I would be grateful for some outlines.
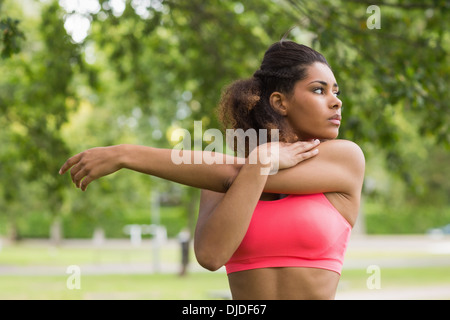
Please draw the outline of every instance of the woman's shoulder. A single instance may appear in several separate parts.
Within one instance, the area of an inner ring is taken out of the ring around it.
[[[330,140],[324,141],[318,146],[319,151],[322,155],[324,153],[331,157],[337,161],[341,160],[346,162],[350,161],[352,165],[353,164],[358,164],[364,167],[365,165],[365,159],[364,154],[360,146],[354,142],[349,140],[339,139]]]
[[[320,145],[324,145],[330,148],[337,148],[341,149],[343,148],[348,151],[350,150],[354,150],[360,152],[361,154],[363,153],[359,145],[352,141],[343,139],[334,139],[330,140],[326,140],[322,141]]]
[[[362,149],[354,142],[348,140],[338,139],[333,140],[328,140],[320,143],[318,147],[320,156],[329,164],[333,164],[333,166],[339,168],[338,170],[344,170],[350,176],[359,181],[363,179],[365,171],[365,158]]]

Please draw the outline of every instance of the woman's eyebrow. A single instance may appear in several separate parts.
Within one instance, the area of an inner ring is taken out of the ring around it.
[[[308,84],[308,85],[312,83],[317,82],[325,86],[328,86],[328,83],[324,81],[320,80],[315,80],[311,82]],[[338,87],[338,85],[339,84],[335,83],[334,82],[333,87]]]

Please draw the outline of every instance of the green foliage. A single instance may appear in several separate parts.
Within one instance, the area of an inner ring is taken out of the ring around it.
[[[25,38],[24,34],[20,30],[18,26],[20,22],[19,20],[8,17],[7,18],[0,20],[0,44],[2,44],[1,55],[2,58],[7,58],[11,56],[11,55],[20,51],[20,40]]]
[[[128,238],[129,236],[124,233],[124,225],[135,224],[147,225],[152,223],[149,210],[138,210],[130,206],[129,211],[103,212],[99,212],[99,214],[106,214],[109,218],[103,220],[101,224],[94,220],[92,215],[87,214],[73,215],[66,217],[63,222],[64,228],[64,236],[68,238],[91,238],[97,225],[104,230],[106,238]],[[178,234],[187,224],[185,211],[183,207],[161,207],[160,211],[161,215],[160,224],[166,228],[168,237],[175,238]],[[141,235],[145,238],[152,237],[149,235]],[[49,225],[40,230],[48,230]],[[33,236],[29,232],[27,236]],[[42,236],[36,234],[37,237]]]
[[[366,227],[369,234],[422,234],[426,233],[431,229],[447,225],[450,221],[450,208],[447,206],[424,205],[416,206],[403,203],[400,205],[387,205],[384,203],[368,201],[364,204],[365,212]]]
[[[450,132],[449,91],[449,7],[446,1],[401,1],[377,2],[381,12],[381,29],[368,29],[366,8],[373,3],[367,0],[335,1],[252,0],[246,1],[157,1],[146,7],[139,7],[138,2],[126,1],[124,12],[118,12],[110,1],[102,0],[98,11],[82,14],[90,20],[89,36],[81,42],[74,42],[63,25],[74,12],[65,12],[56,1],[0,2],[0,48],[5,59],[0,60],[0,213],[12,234],[31,234],[24,221],[35,219],[37,212],[43,212],[40,226],[49,225],[62,216],[67,235],[86,236],[97,226],[103,226],[111,236],[116,236],[123,223],[139,223],[150,206],[150,195],[154,190],[172,198],[184,211],[182,220],[177,213],[169,223],[175,234],[184,225],[194,226],[198,192],[139,175],[122,172],[93,183],[85,194],[70,186],[70,178],[57,176],[57,171],[68,156],[91,147],[124,143],[131,143],[170,148],[170,134],[175,127],[182,127],[192,131],[194,120],[203,120],[203,130],[221,127],[214,112],[223,86],[238,78],[246,78],[253,74],[268,46],[281,38],[290,27],[297,25],[286,37],[316,48],[326,56],[338,80],[344,107],[340,137],[353,140],[362,146],[368,163],[366,174],[375,186],[365,188],[366,199],[373,202],[409,204],[430,209],[420,216],[431,217],[434,208],[448,208],[450,187],[448,173]],[[397,217],[394,212],[376,207],[383,212],[392,212],[382,217],[385,224],[396,225],[399,216],[412,220],[414,215],[406,212]],[[419,232],[415,222],[405,223],[405,229],[398,232]],[[371,210],[369,222],[377,226],[379,216]],[[442,220],[431,218],[428,225]],[[25,5],[34,9],[24,11]]]
[[[33,41],[40,41],[40,45],[8,60],[0,63],[0,72],[3,76],[0,83],[0,103],[2,130],[1,137],[5,140],[0,157],[0,180],[5,187],[3,191],[3,200],[0,205],[8,214],[11,225],[15,225],[14,220],[27,212],[28,201],[20,201],[25,195],[19,194],[24,185],[39,180],[40,187],[46,194],[46,206],[53,216],[58,215],[63,201],[62,190],[68,185],[56,176],[61,163],[70,153],[60,135],[60,129],[67,117],[66,99],[74,94],[69,88],[76,65],[80,64],[78,46],[71,42],[63,26],[61,10],[57,3],[42,7],[41,20],[37,25],[23,27],[25,31],[37,26],[37,34],[29,33],[36,37]],[[17,211],[10,210],[11,207],[17,207]]]
[[[381,18],[380,29],[370,29],[366,26],[369,15],[365,9],[373,3],[369,1],[322,1],[320,8],[315,3],[304,1],[288,1],[295,17],[302,17],[299,23],[301,27],[313,32],[313,43],[329,60],[341,87],[345,120],[341,129],[341,136],[365,144],[377,145],[389,160],[388,165],[391,170],[398,173],[409,185],[414,181],[414,162],[405,157],[402,145],[411,141],[410,133],[417,134],[415,143],[420,149],[426,139],[430,139],[430,143],[449,148],[450,142],[449,118],[450,110],[447,101],[449,95],[446,84],[450,82],[449,44],[450,8],[446,2],[410,2],[378,3]],[[404,122],[411,122],[410,131],[405,130]]]

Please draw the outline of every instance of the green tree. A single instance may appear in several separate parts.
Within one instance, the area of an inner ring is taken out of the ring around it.
[[[0,3],[0,46],[1,58],[5,59],[16,53],[20,52],[21,42],[25,38],[24,34],[19,26],[20,21],[4,14],[2,9],[3,5],[3,0]]]
[[[23,196],[19,190],[26,190],[19,185],[39,181],[40,187],[46,194],[46,206],[52,214],[54,222],[58,224],[58,217],[64,200],[62,193],[67,184],[56,175],[62,162],[70,153],[60,135],[60,128],[67,118],[66,98],[76,96],[70,85],[74,72],[82,66],[79,47],[70,40],[63,26],[62,11],[57,3],[54,2],[43,7],[37,30],[29,31],[27,39],[35,42],[26,44],[21,53],[0,62],[0,72],[3,76],[0,83],[0,104],[2,128],[2,137],[6,142],[2,147],[0,177],[3,186],[11,186],[3,188],[3,205],[7,213],[14,204],[20,204]],[[16,215],[9,214],[11,226],[15,226]],[[26,201],[22,207],[23,215],[27,210]]]
[[[257,67],[264,51],[271,39],[280,38],[289,22],[285,19],[285,26],[281,25],[277,13],[281,13],[280,8],[271,2],[247,1],[244,6],[241,2],[166,1],[140,11],[128,2],[124,11],[119,15],[107,1],[102,1],[102,10],[92,16],[91,34],[85,41],[99,59],[94,65],[98,66],[97,79],[102,79],[108,73],[108,84],[99,81],[97,91],[99,99],[95,104],[97,108],[106,107],[114,112],[120,130],[127,128],[126,124],[131,120],[137,139],[114,139],[108,143],[127,142],[134,142],[156,146],[171,147],[167,140],[172,128],[179,127],[187,128],[193,132],[193,120],[203,120],[205,130],[209,127],[219,127],[214,111],[223,86],[237,78],[250,76]],[[182,188],[187,193],[185,205],[192,229],[194,225],[199,194],[194,189]],[[116,80],[117,84],[114,91],[106,91]],[[96,126],[103,126],[97,121]]]
[[[388,167],[404,185],[412,185],[403,191],[422,204],[435,189],[438,194],[433,197],[448,206],[448,179],[441,179],[439,167],[448,160],[449,132],[448,84],[449,80],[449,7],[446,1],[377,1],[380,12],[380,29],[369,29],[372,13],[367,11],[372,2],[368,0],[334,1],[271,0],[227,1],[126,1],[122,12],[111,1],[101,0],[99,10],[83,14],[90,22],[90,32],[85,40],[76,42],[67,35],[64,23],[74,12],[64,13],[56,1],[45,3],[33,1],[25,3],[36,8],[32,16],[21,11],[21,5],[10,0],[0,2],[0,49],[7,59],[0,60],[0,143],[0,209],[14,227],[20,217],[39,203],[43,211],[51,212],[50,217],[56,221],[61,213],[84,212],[94,225],[104,225],[121,215],[130,214],[129,203],[143,211],[153,188],[161,191],[177,189],[193,227],[199,194],[192,188],[175,187],[137,175],[118,174],[101,180],[84,195],[67,186],[70,178],[56,176],[57,169],[69,155],[93,146],[130,143],[170,147],[170,133],[178,126],[193,131],[193,120],[203,120],[203,129],[221,127],[214,114],[223,86],[238,78],[249,77],[256,70],[268,45],[280,39],[291,26],[297,25],[286,37],[314,47],[324,54],[332,67],[342,91],[344,119],[340,137],[353,140],[363,147],[368,161],[368,175],[377,178],[378,165]],[[387,188],[381,199],[390,200]]]
[[[417,161],[424,161],[424,153],[434,151],[430,146],[436,143],[447,149],[450,141],[448,125],[449,121],[448,92],[446,85],[449,81],[449,7],[446,1],[410,1],[378,2],[380,29],[369,28],[373,12],[367,10],[373,3],[369,1],[248,1],[244,3],[237,1],[163,1],[160,6],[148,7],[145,18],[130,4],[118,18],[111,8],[97,15],[102,21],[94,19],[92,37],[109,55],[109,59],[123,81],[131,85],[125,89],[137,95],[136,103],[143,106],[144,113],[156,115],[165,128],[171,125],[192,129],[193,120],[202,120],[205,126],[220,127],[213,115],[222,87],[236,78],[247,77],[256,69],[264,51],[269,44],[279,39],[290,26],[297,25],[287,37],[310,45],[324,53],[332,66],[343,93],[344,115],[341,137],[351,139],[362,145],[369,160],[373,154],[383,153],[387,167],[404,181],[416,195],[426,189],[427,183],[422,179],[423,173],[415,170]]]

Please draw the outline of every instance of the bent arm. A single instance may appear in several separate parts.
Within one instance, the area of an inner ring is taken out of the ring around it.
[[[202,190],[199,212],[196,229],[194,246],[197,259],[202,266],[213,271],[218,269],[228,261],[241,243],[246,233],[256,206],[267,182],[268,177],[266,169],[273,167],[274,161],[278,162],[280,168],[288,168],[308,159],[315,157],[318,153],[312,150],[318,143],[296,143],[298,144],[282,145],[278,155],[259,151],[267,151],[266,146],[260,146],[252,151],[244,166],[240,170],[226,194],[219,193],[208,190]]]
[[[263,190],[267,179],[267,175],[260,175],[261,165],[252,164],[246,164],[242,168],[231,186],[225,194],[221,194],[207,190],[202,190],[202,192],[199,215],[196,228],[194,246],[196,256],[199,263],[208,270],[215,271],[227,262],[240,244],[246,233],[254,210]]]

